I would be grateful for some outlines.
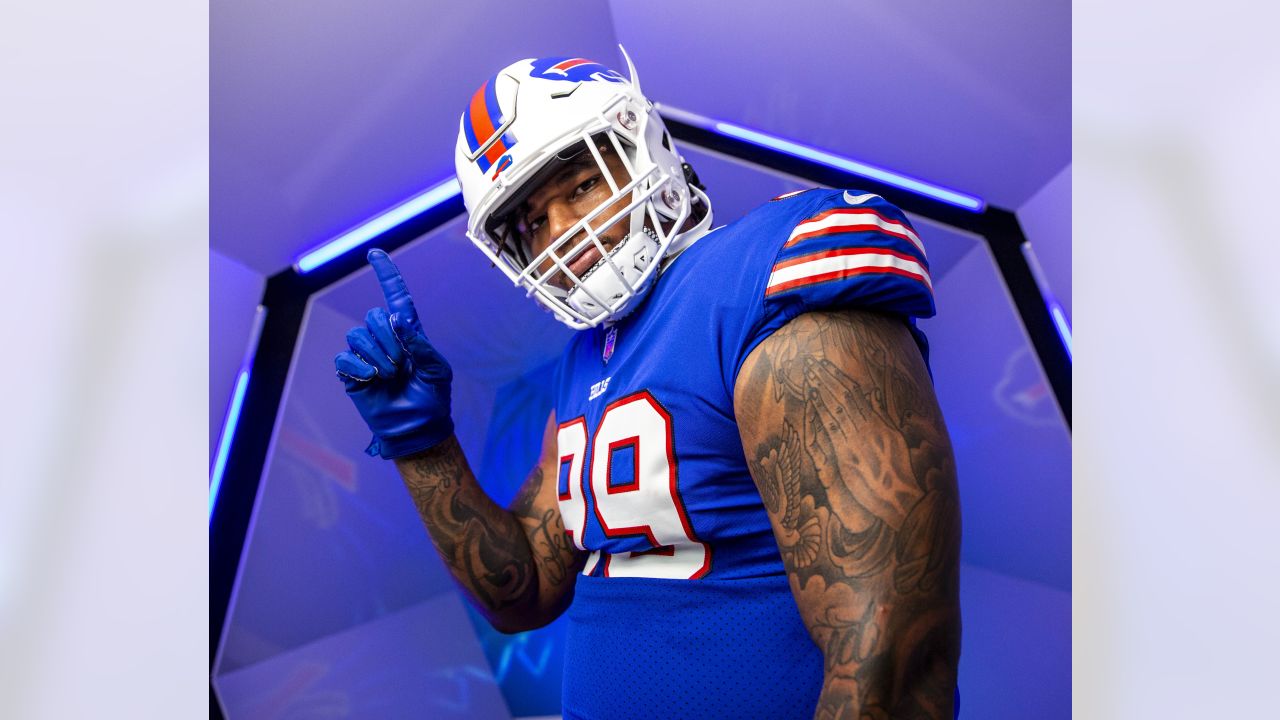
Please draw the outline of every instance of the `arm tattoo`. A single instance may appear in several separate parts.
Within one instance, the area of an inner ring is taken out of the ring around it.
[[[818,718],[950,718],[960,640],[958,590],[960,525],[958,496],[951,446],[922,359],[901,320],[864,312],[804,314],[776,332],[749,357],[739,380],[736,407],[749,466],[769,513],[798,607],[825,660],[825,681],[817,713]]]
[[[435,447],[397,461],[415,505],[437,551],[453,575],[487,611],[498,611],[530,602],[538,593],[528,544],[518,523],[488,498],[475,481],[455,437]]]
[[[577,551],[570,543],[558,507],[540,509],[535,505],[545,474],[541,467],[536,467],[511,503],[510,509],[523,526],[538,569],[542,595],[558,596],[565,586],[573,583],[575,574],[580,568],[577,558]]]

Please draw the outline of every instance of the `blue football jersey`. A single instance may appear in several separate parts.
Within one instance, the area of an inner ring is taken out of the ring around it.
[[[811,310],[857,307],[900,314],[925,352],[924,338],[912,321],[935,313],[925,249],[903,213],[878,196],[854,191],[810,190],[770,201],[734,223],[709,232],[668,265],[638,309],[612,327],[582,331],[570,342],[557,375],[556,405],[560,508],[569,537],[590,555],[568,613],[563,699],[565,718],[811,718],[823,680],[822,656],[800,619],[761,497],[748,471],[733,408],[735,380],[743,361],[762,340],[794,317]]]

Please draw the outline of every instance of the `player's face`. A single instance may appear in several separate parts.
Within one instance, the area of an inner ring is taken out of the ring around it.
[[[519,212],[518,223],[521,236],[531,257],[535,257],[576,223],[612,196],[612,190],[591,153],[584,149],[530,195]],[[603,258],[595,243],[588,243],[581,251],[573,252],[586,235],[583,230],[555,250],[576,277],[581,278]],[[629,222],[623,219],[604,230],[598,230],[607,220],[627,206],[630,198],[622,197],[590,222],[606,251],[611,251],[628,234]],[[617,185],[622,186],[630,179],[622,162],[608,142],[597,146]],[[551,284],[564,289],[570,288],[571,280],[564,272],[557,270],[550,278]],[[536,268],[539,275],[554,268],[552,260],[546,259]]]

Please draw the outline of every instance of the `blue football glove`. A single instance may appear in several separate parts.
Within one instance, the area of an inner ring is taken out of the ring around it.
[[[450,366],[426,338],[406,286],[398,269],[384,251],[373,248],[367,256],[377,276],[387,303],[387,309],[376,307],[366,313],[366,327],[354,327],[347,335],[348,349],[334,357],[337,374],[374,437],[364,452],[388,459],[405,456],[437,445],[452,435],[454,428],[450,413],[452,372]]]

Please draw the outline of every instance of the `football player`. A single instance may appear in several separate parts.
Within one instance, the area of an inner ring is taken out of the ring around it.
[[[629,69],[629,77],[581,58],[538,58],[515,62],[481,85],[461,118],[455,162],[469,216],[467,236],[506,275],[561,321],[578,331],[562,355],[539,460],[509,508],[498,507],[481,489],[452,433],[449,365],[428,341],[400,273],[383,251],[368,253],[387,300],[346,337],[350,347],[335,358],[339,377],[375,436],[367,451],[395,461],[440,556],[479,610],[502,632],[533,630],[568,612],[562,712],[566,718],[952,718],[960,637],[958,582],[960,518],[953,454],[928,371],[926,340],[913,321],[935,312],[928,263],[921,241],[903,212],[873,193],[815,189],[776,198],[729,225],[712,228],[711,202]]]

